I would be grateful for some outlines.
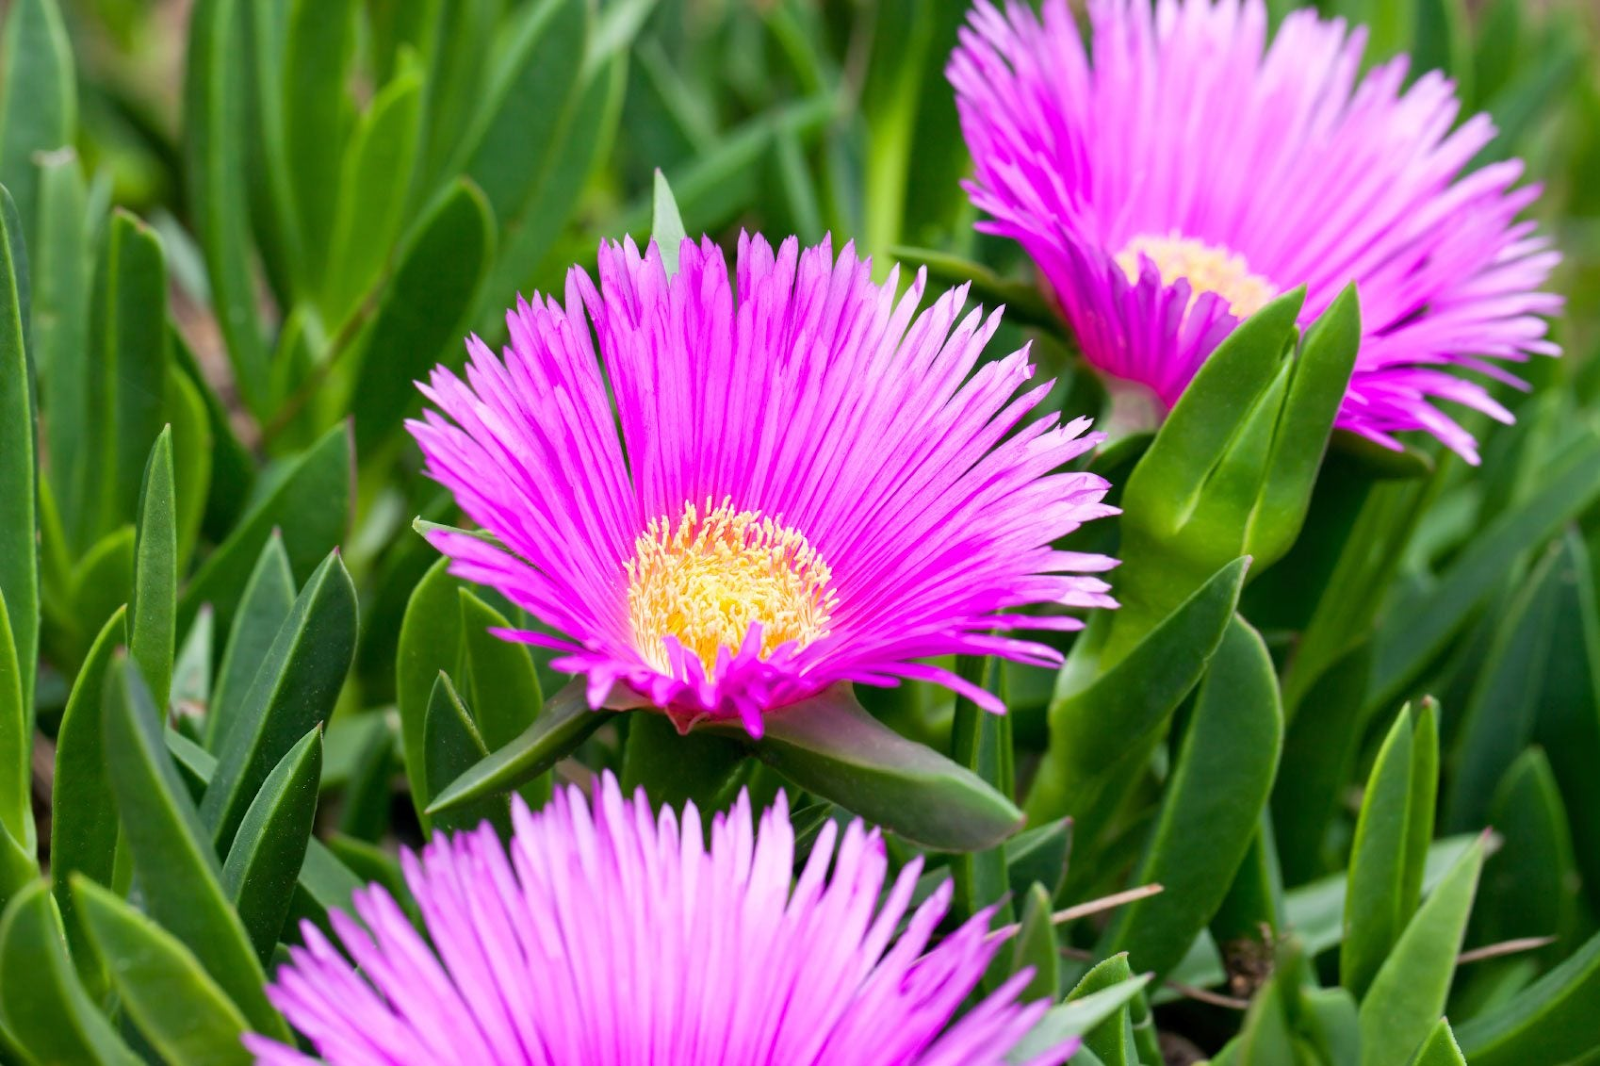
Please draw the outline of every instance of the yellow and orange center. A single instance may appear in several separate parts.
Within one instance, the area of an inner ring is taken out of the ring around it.
[[[1223,247],[1215,246],[1173,232],[1166,236],[1136,235],[1114,258],[1131,281],[1138,281],[1141,254],[1148,257],[1158,269],[1163,284],[1170,286],[1180,278],[1187,279],[1191,287],[1190,308],[1203,292],[1215,293],[1227,303],[1230,313],[1238,318],[1245,318],[1259,310],[1277,294],[1269,279],[1251,271],[1244,257]]]
[[[636,541],[634,558],[627,564],[629,611],[635,645],[651,665],[665,672],[671,671],[662,638],[671,634],[710,671],[720,648],[740,649],[752,623],[761,623],[762,657],[791,640],[803,646],[827,634],[837,599],[831,587],[831,569],[801,533],[753,510],[735,511],[730,498],[715,507],[709,498],[702,509],[690,502],[675,523],[668,517],[654,519]]]

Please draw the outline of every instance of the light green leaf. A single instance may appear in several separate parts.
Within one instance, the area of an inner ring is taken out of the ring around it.
[[[207,789],[199,812],[222,852],[229,848],[251,802],[279,761],[307,732],[330,716],[352,661],[358,631],[356,591],[336,549],[309,579],[283,623],[247,693],[236,723],[231,725],[218,755],[217,770]]]
[[[1083,1046],[1106,1066],[1139,1066],[1130,1017],[1131,1004],[1137,999],[1137,992],[1126,1004],[1085,1032]],[[1106,958],[1089,970],[1067,996],[1067,1003],[1083,1000],[1097,993],[1124,986],[1133,976],[1126,953],[1118,953]]]
[[[175,654],[175,621],[177,590],[177,547],[171,431],[169,426],[158,436],[147,461],[140,493],[136,532],[133,594],[129,604],[130,652],[145,677],[157,707],[168,707]]]
[[[246,811],[223,868],[222,883],[264,966],[269,962],[284,925],[315,820],[322,764],[322,732],[314,726],[277,764]]]
[[[88,934],[108,966],[123,1006],[145,1036],[166,1061],[191,1066],[248,1066],[254,1059],[240,1041],[250,1024],[185,945],[115,894],[81,876],[74,879],[73,889]]]
[[[525,644],[497,637],[491,630],[512,628],[503,616],[468,589],[462,587],[459,592],[461,631],[463,689],[484,743],[491,751],[508,743],[528,728],[537,715],[543,700],[534,664]]]
[[[680,212],[666,179],[661,170],[657,168],[654,175],[653,210],[651,238],[656,244],[668,277],[677,273],[681,242],[687,238]]]
[[[161,718],[135,665],[119,656],[114,663],[105,694],[105,738],[109,774],[117,802],[123,833],[149,914],[191,950],[257,1030],[281,1040],[289,1039],[289,1029],[262,993],[265,976],[245,931],[221,887],[221,870],[210,840],[167,752]]]
[[[1411,1061],[1410,1066],[1467,1066],[1467,1062],[1456,1041],[1448,1021],[1442,1017]]]
[[[1011,1064],[1022,1064],[1072,1038],[1086,1033],[1123,1009],[1150,981],[1150,975],[1142,975],[1082,996],[1059,1005],[1047,1012],[1031,1032],[1009,1052],[1006,1061]]]

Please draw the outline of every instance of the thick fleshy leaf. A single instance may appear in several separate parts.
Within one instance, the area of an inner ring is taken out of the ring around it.
[[[1074,654],[1062,672],[1050,711],[1050,743],[1026,803],[1029,819],[1036,823],[1068,813],[1080,814],[1104,785],[1104,778],[1140,739],[1156,734],[1196,683],[1231,622],[1249,561],[1242,557],[1223,567],[1125,657],[1103,672],[1094,653]],[[1079,641],[1085,649],[1096,635],[1095,622]]]
[[[461,625],[461,690],[485,745],[490,750],[503,746],[525,731],[537,716],[543,699],[535,667],[526,645],[496,637],[492,630],[511,628],[506,618],[467,588],[459,590]]]
[[[677,270],[681,243],[686,237],[683,221],[667,180],[661,170],[657,168],[654,175],[651,238],[656,244],[668,276],[675,274]]]
[[[105,683],[114,652],[126,643],[125,610],[120,608],[100,631],[75,681],[58,729],[53,787],[50,853],[51,880],[74,960],[97,989],[103,982],[98,963],[94,961],[75,913],[75,902],[68,881],[76,872],[104,885],[112,882],[118,831],[118,817],[106,763],[103,708]]]
[[[33,826],[31,799],[31,731],[22,688],[22,673],[9,620],[9,608],[4,596],[0,591],[0,825],[16,840],[30,845]]]
[[[31,736],[34,678],[38,654],[40,603],[37,498],[36,409],[32,361],[27,350],[27,264],[13,248],[22,237],[11,232],[13,222],[7,212],[0,214],[0,594],[8,606],[13,654],[22,671],[17,680],[26,724],[25,736]],[[20,13],[39,6],[31,2],[13,10],[11,23],[27,20]],[[5,99],[15,107],[13,96]]]
[[[81,1064],[88,1066],[138,1066],[143,1061],[129,1049],[80,983],[66,952],[66,945],[49,891],[42,882],[34,882],[13,899],[0,920],[0,1022],[32,1060],[40,1063]]]
[[[457,670],[462,657],[461,582],[448,573],[449,559],[440,556],[417,583],[406,603],[398,639],[396,675],[396,697],[401,727],[403,755],[412,798],[420,815],[428,805],[426,797],[440,792],[438,787],[429,788],[426,775],[425,723],[433,687],[441,672]]]
[[[441,672],[436,681],[429,704],[424,735],[428,780],[451,782],[481,761],[488,753],[470,712],[462,702],[448,675]],[[473,828],[485,820],[492,822],[503,837],[510,836],[510,811],[507,796],[485,796],[475,802],[435,814],[433,824],[435,831]]]
[[[1544,751],[1530,747],[1513,763],[1496,790],[1490,809],[1490,823],[1505,841],[1501,849],[1488,858],[1472,926],[1472,942],[1486,944],[1526,937],[1565,937],[1576,925],[1580,876],[1576,868],[1565,803]]]
[[[207,608],[202,608],[180,646],[174,665],[170,703],[176,714],[187,716],[203,712],[210,702],[212,688],[213,638],[212,612]]]
[[[1260,815],[1270,794],[1282,739],[1282,713],[1271,658],[1259,635],[1236,616],[1221,640],[1196,699],[1156,823],[1134,882],[1163,884],[1166,891],[1120,908],[1103,937],[1100,955],[1124,950],[1137,968],[1164,973],[1180,961],[1194,939],[1214,915],[1258,831]]]
[[[169,426],[159,434],[146,462],[137,513],[133,593],[128,607],[130,652],[147,681],[157,707],[167,707],[175,658],[177,580],[177,539],[171,430]]]
[[[265,977],[246,932],[221,887],[221,871],[208,830],[204,827],[167,752],[161,717],[135,665],[118,655],[105,690],[105,737],[108,766],[126,843],[142,889],[146,911],[191,950],[257,1030],[288,1040],[288,1028],[267,1001],[263,991]]]
[[[11,5],[5,24],[0,82],[0,182],[10,191],[25,222],[30,247],[36,244],[39,172],[35,164],[36,156],[71,145],[77,129],[77,98],[73,55],[57,0],[21,0]]]
[[[1118,1012],[1150,982],[1150,975],[1142,975],[1065,1002],[1048,1011],[1035,1028],[1008,1054],[1007,1063],[1021,1064],[1074,1036],[1081,1036]]]
[[[435,793],[426,813],[434,815],[494,794],[515,788],[546,772],[614,716],[614,712],[589,710],[583,678],[577,679],[547,700],[538,718],[514,741],[496,750]]]
[[[1018,930],[1010,948],[1009,972],[1017,973],[1030,968],[1033,976],[1019,997],[1023,1001],[1042,999],[1054,1000],[1058,994],[1059,980],[1059,951],[1053,920],[1053,895],[1044,885],[1034,882],[1025,896]]]
[[[174,365],[168,369],[164,407],[172,429],[177,560],[178,573],[184,573],[198,540],[211,483],[214,440],[208,411],[199,389],[181,369]]]
[[[1461,857],[1416,912],[1377,973],[1360,1005],[1362,1066],[1404,1066],[1443,1013],[1484,858],[1486,838],[1480,837]]]
[[[268,359],[256,308],[256,295],[251,269],[249,208],[246,195],[245,136],[245,77],[249,69],[244,21],[247,7],[236,0],[196,0],[190,20],[184,93],[185,173],[193,215],[204,252],[212,296],[234,376],[246,405],[260,417],[268,396]]]
[[[63,148],[39,162],[39,193],[36,237],[29,247],[33,307],[31,333],[40,388],[51,415],[43,425],[51,480],[58,502],[72,498],[72,472],[78,468],[78,449],[86,434],[85,368],[91,265],[87,192],[82,166],[75,152]],[[70,528],[76,520],[62,517]]]
[[[344,539],[353,505],[353,461],[351,437],[347,424],[334,427],[287,467],[271,490],[239,523],[224,542],[206,560],[188,586],[180,604],[178,627],[186,630],[201,603],[212,603],[219,632],[229,633],[248,580],[273,529],[279,529],[291,571],[297,580],[305,580],[326,555]]]
[[[1441,1018],[1438,1023],[1419,1049],[1409,1066],[1468,1066],[1466,1061],[1447,1020]]]
[[[904,738],[870,716],[857,701],[848,686],[840,685],[765,716],[763,737],[755,745],[756,754],[797,785],[922,845],[943,850],[964,851],[993,847],[1022,828],[1022,812],[980,777],[931,749]]]
[[[117,895],[82,877],[74,879],[73,889],[87,933],[110,970],[121,1004],[143,1035],[168,1063],[248,1066],[254,1059],[240,1041],[250,1024],[185,945]]]
[[[951,729],[952,758],[995,788],[1000,794],[1009,797],[1015,794],[1014,770],[1013,723],[1010,714],[998,715],[985,711],[965,696],[957,695]],[[1009,882],[1005,848],[995,848],[956,855],[951,863],[956,893],[956,906],[969,916],[992,904],[998,904],[997,921],[1011,922],[1013,910],[1008,897]],[[957,659],[957,674],[968,682],[988,689],[996,684],[994,659],[964,656]]]
[[[293,892],[315,822],[322,765],[322,730],[315,726],[278,762],[247,810],[223,866],[222,883],[264,966],[269,962],[285,922]]]
[[[1457,1034],[1461,1049],[1472,1066],[1521,1066],[1526,1063],[1561,1063],[1579,1059],[1594,1050],[1595,1018],[1600,1015],[1600,934],[1596,934],[1562,963],[1506,1003],[1459,1026]]]
[[[386,287],[373,320],[358,342],[362,358],[348,408],[354,416],[356,447],[364,454],[399,430],[406,412],[422,403],[414,383],[440,362],[459,366],[465,357],[461,341],[480,283],[492,261],[495,238],[494,215],[483,193],[469,181],[461,178],[431,204],[399,256],[397,269]]]
[[[693,801],[704,815],[717,810],[723,797],[732,798],[748,774],[747,750],[737,740],[698,729],[683,737],[664,714],[638,714],[627,719],[627,732],[620,782],[625,795],[642,786],[655,804],[672,806],[681,810],[685,803]]]
[[[358,629],[355,587],[336,550],[308,580],[265,656],[240,709],[238,721],[231,726],[219,751],[216,769],[199,812],[222,852],[229,849],[246,811],[275,766],[303,736],[330,717],[353,658]]]
[[[221,750],[231,726],[238,720],[250,687],[296,598],[294,580],[280,535],[275,529],[268,538],[245,585],[235,620],[223,656],[217,682],[209,704],[205,732],[206,745],[213,753]]]
[[[1084,1033],[1084,1047],[1106,1066],[1139,1066],[1130,1016],[1131,1006],[1138,994]],[[1119,953],[1106,958],[1090,969],[1067,995],[1067,1003],[1086,999],[1097,993],[1126,985],[1133,977],[1127,954]]]
[[[297,264],[297,278],[315,291],[322,279],[335,222],[343,152],[354,122],[353,104],[347,91],[356,45],[358,3],[354,0],[293,0],[284,44],[281,113],[284,157],[302,261]],[[386,176],[397,185],[404,184],[396,174]]]
[[[217,542],[225,540],[243,509],[251,499],[256,476],[255,461],[237,437],[230,419],[230,413],[206,380],[195,356],[179,331],[174,327],[169,330],[169,345],[175,369],[182,375],[204,406],[210,437],[211,466],[207,480],[207,495],[195,503],[203,504],[201,526],[210,539]],[[181,430],[177,438],[180,453],[184,445]],[[187,505],[180,496],[180,514]],[[186,481],[179,475],[180,493]]]

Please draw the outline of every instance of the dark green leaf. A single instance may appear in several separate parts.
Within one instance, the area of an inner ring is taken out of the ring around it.
[[[294,581],[280,535],[275,529],[267,539],[244,587],[237,615],[224,652],[218,677],[208,708],[205,735],[206,745],[213,753],[221,750],[231,726],[238,720],[251,685],[296,599]]]
[[[82,877],[74,879],[73,890],[88,934],[111,972],[121,1003],[143,1034],[168,1062],[194,1066],[248,1066],[254,1059],[240,1041],[250,1024],[183,943],[110,891]]]
[[[273,768],[307,732],[330,717],[353,657],[358,628],[356,593],[336,549],[308,580],[270,647],[218,754],[217,770],[206,792],[200,813],[222,852],[231,846],[244,814]]]
[[[189,377],[175,365],[168,370],[164,406],[171,421],[176,519],[177,568],[180,575],[184,572],[198,540],[211,482],[214,440],[204,398]]]
[[[245,517],[202,566],[189,585],[180,604],[178,628],[186,629],[201,603],[212,603],[219,631],[229,633],[248,578],[274,528],[281,530],[283,547],[296,580],[303,580],[343,538],[348,526],[353,500],[353,466],[352,445],[348,425],[335,426],[285,470],[275,487]]]
[[[1352,777],[1360,731],[1360,718],[1370,672],[1371,645],[1363,644],[1324,673],[1303,699],[1302,710],[1287,726],[1279,776],[1275,783],[1271,810],[1286,882],[1299,885],[1322,871],[1325,841],[1343,789]]]
[[[1565,961],[1503,1005],[1460,1026],[1457,1035],[1462,1052],[1473,1066],[1520,1066],[1531,1063],[1563,1063],[1589,1054],[1595,1047],[1595,1020],[1600,1008],[1600,934],[1595,935]]]
[[[504,746],[525,731],[537,715],[543,699],[533,661],[525,645],[496,636],[491,630],[512,628],[503,616],[468,589],[462,588],[459,593],[461,624],[463,690],[485,744],[491,750]]]
[[[85,387],[87,326],[92,264],[87,242],[89,221],[83,169],[75,152],[65,148],[40,160],[37,236],[29,248],[33,286],[32,339],[40,389],[50,413],[44,427],[51,482],[58,501],[73,499],[72,474],[79,467],[78,449],[87,432]],[[63,517],[69,527],[76,528],[76,516]]]
[[[480,762],[488,753],[469,712],[462,703],[447,674],[441,673],[436,681],[429,704],[424,735],[428,780],[451,782]],[[510,836],[510,811],[506,796],[489,796],[469,804],[434,814],[434,830],[461,830],[474,828],[484,821],[491,821],[504,839]]]
[[[127,1048],[110,1022],[97,1009],[91,997],[78,982],[48,890],[42,882],[35,882],[12,900],[0,922],[0,1016],[6,1030],[37,1065],[80,1064],[87,1066],[138,1066],[142,1061]]]
[[[1002,796],[1015,795],[1012,717],[1008,714],[997,715],[980,708],[967,697],[957,695],[951,729],[953,759],[994,787]],[[956,855],[951,862],[956,894],[956,905],[961,912],[971,915],[992,904],[999,904],[998,920],[1009,923],[1013,912],[1008,896],[1009,881],[1004,847]],[[957,674],[965,680],[986,689],[995,686],[995,660],[991,657],[962,656],[957,658]]]
[[[584,680],[579,678],[547,700],[539,716],[525,732],[511,743],[498,749],[443,788],[433,791],[434,799],[426,810],[433,815],[496,793],[508,791],[546,772],[613,716],[612,712],[589,710]]]
[[[0,592],[0,825],[16,840],[31,846],[34,829],[31,799],[31,760],[32,736],[22,688],[23,672],[18,661],[5,596]]]
[[[416,226],[413,237],[399,255],[398,266],[378,306],[374,319],[358,343],[363,354],[349,408],[354,416],[357,447],[363,453],[389,438],[400,426],[404,415],[422,402],[414,384],[441,361],[458,366],[464,359],[462,340],[480,283],[492,260],[495,241],[494,216],[485,197],[472,183],[462,178],[436,199]]]
[[[1565,806],[1548,760],[1539,748],[1530,748],[1517,758],[1497,788],[1490,809],[1491,823],[1506,843],[1486,861],[1479,906],[1473,919],[1474,942],[1489,943],[1523,937],[1561,936],[1571,930],[1576,914],[1575,906],[1579,881]]]
[[[35,156],[71,145],[77,127],[77,98],[72,50],[56,0],[20,0],[12,5],[5,25],[0,84],[0,182],[10,191],[25,222],[30,247],[37,243],[38,230],[36,226],[39,176]]]
[[[929,748],[902,737],[867,714],[846,685],[839,685],[765,716],[765,733],[755,747],[756,754],[800,787],[836,803],[921,845],[944,850],[964,851],[995,846],[1022,827],[1022,815],[1008,799],[970,771]]]
[[[1259,635],[1236,616],[1221,640],[1202,685],[1135,883],[1161,883],[1167,890],[1120,909],[1103,937],[1100,955],[1124,950],[1138,967],[1163,973],[1177,964],[1219,907],[1258,830],[1260,815],[1270,794],[1282,738],[1282,713],[1271,659]]]
[[[1053,894],[1043,885],[1035,882],[1027,892],[1017,933],[1010,950],[1009,971],[1014,974],[1031,967],[1033,976],[1018,997],[1020,1001],[1030,1002],[1039,999],[1054,1000],[1058,994],[1059,970],[1058,948],[1053,921]]]
[[[314,292],[321,283],[334,226],[343,152],[353,125],[353,106],[346,90],[356,46],[358,4],[353,0],[294,0],[284,47],[282,90],[283,151],[303,261],[299,266],[299,279]],[[386,179],[400,185],[399,175],[389,174]]]
[[[213,541],[221,542],[232,528],[238,516],[251,497],[256,472],[253,458],[240,442],[230,421],[230,413],[207,382],[193,353],[177,329],[169,329],[169,345],[174,365],[199,397],[205,409],[211,444],[211,467],[207,481],[207,494],[203,502],[202,528]],[[181,429],[177,441],[181,455],[184,444]],[[187,505],[180,496],[180,514]],[[180,474],[180,493],[185,482]]]
[[[85,644],[90,633],[131,598],[136,534],[135,527],[129,525],[118,528],[93,546],[73,571],[70,598],[75,621],[82,629],[76,636]]]
[[[716,809],[719,797],[732,794],[747,775],[746,751],[736,740],[699,729],[683,737],[664,714],[639,714],[629,719],[620,784],[626,795],[642,786],[654,804],[680,809],[691,800],[704,815]]]
[[[222,883],[264,966],[268,963],[283,927],[316,816],[322,761],[322,737],[320,728],[314,727],[278,762],[247,810],[224,863]]]
[[[26,347],[26,315],[27,265],[12,249],[22,235],[11,232],[12,221],[7,216],[0,220],[0,596],[9,607],[11,639],[15,642],[13,654],[21,669],[18,685],[25,722],[25,736],[31,737],[34,678],[38,658],[40,606],[37,499],[36,411],[31,360]],[[24,3],[13,9],[8,42],[38,15],[39,3]],[[14,95],[6,95],[5,102],[14,108],[19,102]],[[23,111],[34,105],[23,100]]]
[[[58,730],[53,788],[50,851],[52,884],[74,960],[87,977],[94,972],[93,987],[103,983],[76,917],[69,879],[76,872],[103,884],[111,884],[118,832],[117,812],[107,770],[103,726],[104,686],[113,652],[125,643],[125,609],[119,609],[102,629],[76,679]]]
[[[151,916],[188,946],[257,1030],[284,1041],[289,1038],[287,1026],[268,1003],[262,990],[265,979],[246,932],[221,888],[221,870],[208,833],[202,824],[167,753],[161,718],[135,665],[119,656],[112,666],[105,694],[105,737],[109,774],[117,802],[123,834]]]
[[[1362,1066],[1404,1066],[1442,1016],[1484,858],[1486,838],[1480,837],[1465,853],[1419,908],[1374,978],[1360,1008]]]
[[[157,706],[163,708],[168,706],[175,655],[175,621],[177,590],[177,544],[171,433],[170,425],[159,434],[147,460],[139,497],[135,544],[134,583],[129,608],[130,652],[145,677]]]
[[[421,814],[427,806],[426,797],[439,791],[427,785],[424,736],[428,706],[434,686],[441,671],[456,670],[462,655],[460,582],[448,573],[449,558],[441,557],[431,566],[413,590],[406,606],[398,638],[396,692],[401,727],[403,756],[413,802]]]

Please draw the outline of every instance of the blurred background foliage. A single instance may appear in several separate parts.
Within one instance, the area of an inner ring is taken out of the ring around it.
[[[968,5],[937,0],[8,0],[0,65],[0,179],[15,201],[4,217],[34,394],[0,388],[0,416],[40,425],[36,480],[18,437],[0,457],[7,526],[40,533],[36,568],[13,543],[0,572],[32,746],[33,824],[0,801],[0,897],[13,900],[0,944],[0,978],[38,965],[27,937],[55,920],[27,882],[47,870],[72,954],[34,1002],[0,1001],[14,1044],[44,1039],[19,1018],[68,1009],[94,1061],[119,1061],[77,997],[117,1003],[95,951],[117,955],[80,879],[127,888],[130,852],[146,909],[258,1027],[275,1023],[250,990],[298,915],[322,920],[359,879],[400,886],[394,847],[423,839],[428,801],[482,756],[517,739],[564,681],[524,649],[483,638],[516,609],[445,574],[411,521],[459,522],[401,427],[421,407],[411,383],[438,362],[459,366],[468,329],[497,344],[517,293],[561,292],[570,264],[592,264],[599,239],[651,233],[653,172],[665,173],[687,231],[857,241],[885,275],[896,261],[1010,307],[993,357],[1031,340],[1062,412],[1100,414],[1103,403],[1012,245],[980,236],[960,182],[969,165],[943,69]],[[1091,1054],[1120,1063],[1176,1061],[1205,1050],[1228,1062],[1449,1063],[1453,1040],[1432,1027],[1447,1011],[1473,1063],[1600,1061],[1600,625],[1594,555],[1600,547],[1600,12],[1590,0],[1326,0],[1323,10],[1370,25],[1372,60],[1403,52],[1457,80],[1465,112],[1488,110],[1503,132],[1473,165],[1515,154],[1547,191],[1533,210],[1565,257],[1554,284],[1570,305],[1553,330],[1567,354],[1527,365],[1528,392],[1499,388],[1517,425],[1472,421],[1486,460],[1473,470],[1421,440],[1396,457],[1335,437],[1297,542],[1189,588],[1188,619],[1212,620],[1191,677],[1147,699],[1148,735],[1121,737],[1140,757],[1083,787],[1113,800],[1086,806],[1028,792],[1077,706],[1090,718],[1131,684],[1105,673],[1088,698],[1041,670],[956,663],[1013,708],[1001,726],[925,685],[861,695],[875,715],[1027,803],[1035,823],[1004,846],[933,863],[966,910],[1005,897],[1025,931],[1001,965],[1043,965],[1038,990],[1081,996],[1152,968],[1163,979],[1098,1021]],[[613,765],[661,799],[724,803],[741,785],[769,794],[779,779],[717,738],[678,738],[640,716],[561,734],[562,777]],[[1073,918],[1051,934],[1048,909],[1156,879],[1169,888],[1110,920]],[[1150,443],[1135,437],[1094,460],[1121,489]],[[196,865],[160,872],[163,849],[200,826],[210,836]],[[161,1018],[128,1004],[150,1053],[172,1061]],[[122,844],[103,811],[166,829]],[[840,813],[820,796],[796,812],[801,827]],[[494,797],[437,824],[505,814]],[[1098,550],[1117,549],[1118,524],[1082,534]],[[550,788],[546,772],[521,785],[534,803]],[[123,644],[140,670],[107,667]],[[247,870],[279,888],[251,897]],[[1461,945],[1490,956],[1455,968]]]

